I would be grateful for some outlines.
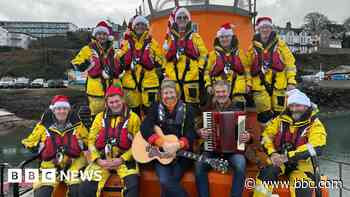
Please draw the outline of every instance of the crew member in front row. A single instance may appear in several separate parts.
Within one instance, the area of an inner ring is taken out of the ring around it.
[[[302,92],[293,90],[293,91],[288,97],[286,110],[270,122],[267,126],[262,135],[263,144],[266,149],[272,163],[272,164],[262,169],[259,173],[256,180],[256,185],[254,193],[255,197],[272,196],[272,187],[266,187],[267,185],[261,183],[264,181],[276,181],[281,174],[285,174],[289,177],[291,196],[294,197],[312,197],[311,188],[294,188],[296,181],[308,181],[308,183],[312,183],[315,176],[314,171],[314,167],[311,160],[311,156],[314,154],[320,154],[322,149],[326,144],[326,131],[322,123],[316,116],[317,110],[306,95]]]
[[[248,51],[247,56],[248,63],[250,66],[250,71],[253,96],[257,108],[258,116],[258,121],[263,125],[283,111],[285,107],[285,92],[295,88],[297,82],[295,78],[296,74],[295,58],[284,41],[279,37],[272,27],[272,19],[269,17],[261,17],[257,19],[257,27],[258,32],[253,39],[253,44]]]
[[[203,152],[203,155],[212,158],[223,156],[228,160],[234,172],[232,179],[231,197],[241,197],[243,192],[244,186],[245,175],[246,165],[246,159],[243,152],[229,153],[222,155],[211,152]],[[242,111],[241,105],[231,101],[230,96],[230,85],[227,81],[221,80],[217,80],[213,85],[213,90],[214,96],[212,100],[207,107],[201,111],[221,111]],[[199,197],[209,197],[210,193],[209,194],[208,171],[210,170],[210,166],[204,163],[196,162],[195,169],[197,192],[198,190]],[[248,143],[252,137],[250,133],[246,132],[242,132],[240,136],[241,143]],[[201,128],[197,130],[199,136],[205,140],[208,136],[208,132],[205,128]],[[197,123],[202,127],[201,123]]]
[[[66,175],[71,172],[76,173],[88,164],[83,154],[87,154],[87,144],[88,132],[79,119],[77,114],[72,111],[67,96],[57,95],[52,99],[50,107],[43,115],[39,123],[35,127],[31,134],[26,138],[22,140],[22,144],[27,148],[38,153],[40,162],[40,169],[56,169],[56,171],[67,171]],[[45,197],[53,195],[54,188],[58,186],[59,180],[54,183],[38,181],[33,184],[34,192],[34,197]],[[67,197],[79,197],[79,191],[80,177],[70,177],[71,179],[64,180],[68,186]]]
[[[90,43],[82,48],[78,54],[71,62],[74,68],[82,72],[87,72],[86,91],[87,96],[88,100],[89,109],[92,117],[90,122],[92,122],[97,114],[103,111],[105,106],[105,98],[104,100],[105,93],[108,87],[118,81],[118,77],[121,71],[118,58],[115,58],[115,50],[113,44],[112,28],[110,24],[106,21],[100,21],[94,29],[92,33],[92,39]],[[85,118],[82,117],[82,118],[85,123]]]
[[[167,152],[174,153],[180,149],[191,149],[196,135],[194,125],[194,109],[180,100],[180,96],[176,89],[176,84],[174,81],[164,80],[161,86],[161,101],[153,105],[141,126],[142,137],[150,143],[162,148]],[[182,158],[178,158],[168,165],[163,165],[158,162],[155,163],[155,167],[156,173],[159,178],[162,191],[162,197],[187,197],[188,195],[185,190],[181,185],[180,182],[185,170],[189,165],[189,160]],[[172,134],[176,135],[180,140],[177,142],[168,142],[154,132],[159,128],[165,135]]]
[[[138,115],[129,109],[124,99],[124,94],[121,88],[113,85],[107,89],[105,100],[106,98],[106,106],[105,110],[97,115],[90,130],[88,141],[89,150],[91,154],[90,163],[85,170],[86,173],[101,172],[102,179],[98,181],[98,176],[93,177],[92,181],[85,181],[81,184],[80,191],[81,197],[99,197],[102,189],[111,174],[115,173],[122,179],[122,183],[124,186],[122,193],[124,197],[137,197],[139,192],[138,187],[139,183],[138,176],[139,172],[137,162],[133,159],[131,151],[131,144],[134,136],[139,130],[141,124]]]
[[[248,91],[248,87],[246,75],[250,68],[244,69],[247,64],[245,55],[239,47],[238,39],[234,33],[232,25],[228,23],[226,23],[218,30],[217,35],[214,41],[214,50],[209,55],[208,63],[206,67],[205,75],[205,87],[207,88],[207,92],[212,95],[213,93],[213,87],[212,87],[216,80],[227,80],[230,85],[231,93],[230,91],[228,96],[236,103],[240,105],[243,110],[245,104],[245,100],[244,96]]]
[[[161,48],[155,39],[152,38],[149,31],[149,22],[144,16],[135,16],[132,20],[130,26],[130,31],[125,37],[122,48],[117,53],[121,60],[121,62],[124,67],[125,72],[122,78],[121,78],[123,89],[126,95],[126,101],[131,109],[137,114],[141,115],[141,112],[147,112],[147,109],[156,101],[160,85],[163,75],[161,71],[164,60]]]

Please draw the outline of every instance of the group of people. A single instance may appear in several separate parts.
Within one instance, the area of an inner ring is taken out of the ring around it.
[[[42,169],[51,168],[68,171],[81,170],[88,172],[100,171],[102,176],[83,182],[79,179],[67,180],[68,190],[67,195],[71,197],[82,196],[86,197],[99,196],[106,182],[111,174],[117,174],[122,180],[124,188],[122,192],[124,197],[139,197],[139,168],[131,152],[132,139],[139,131],[148,143],[157,146],[170,153],[174,153],[181,149],[191,151],[197,138],[206,140],[209,134],[200,121],[196,121],[195,117],[201,117],[203,111],[243,111],[253,104],[258,114],[257,119],[263,128],[261,140],[269,159],[269,165],[263,167],[258,175],[254,196],[269,196],[272,188],[267,187],[262,181],[275,180],[282,174],[287,174],[293,182],[298,179],[313,180],[313,167],[308,150],[310,146],[320,151],[326,143],[326,132],[320,120],[316,117],[317,109],[305,94],[296,89],[296,69],[294,57],[286,45],[273,30],[271,17],[262,17],[257,20],[257,33],[247,54],[240,48],[238,39],[231,24],[227,23],[220,27],[214,40],[214,50],[208,54],[206,47],[200,35],[193,31],[190,12],[184,7],[174,9],[170,15],[166,40],[162,48],[149,32],[149,22],[144,16],[135,16],[131,20],[120,49],[114,50],[111,36],[113,28],[105,21],[101,21],[92,32],[92,41],[84,47],[72,61],[74,68],[88,73],[86,91],[92,123],[91,127],[83,124],[75,111],[71,109],[68,97],[60,95],[53,97],[50,107],[28,137],[22,141],[25,147],[38,153]],[[161,184],[162,197],[185,197],[189,196],[180,183],[183,174],[192,164],[188,159],[179,158],[166,166],[155,161],[154,168]],[[223,157],[228,160],[234,172],[231,197],[243,196],[246,165],[246,158],[243,152],[228,154],[219,154],[203,151],[202,154],[212,158]],[[207,164],[195,163],[195,173],[197,190],[200,197],[209,196],[208,172],[211,168]],[[39,181],[34,184],[34,193],[35,197],[50,196],[57,184]],[[165,141],[155,130],[160,128],[165,135],[174,134],[180,139],[176,142]],[[241,143],[252,144],[253,134],[246,131],[240,134]],[[293,196],[311,196],[311,190],[307,188],[302,190],[292,188]]]

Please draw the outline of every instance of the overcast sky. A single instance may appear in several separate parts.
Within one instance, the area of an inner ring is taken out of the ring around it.
[[[79,26],[94,26],[98,20],[108,18],[118,23],[122,22],[124,18],[128,19],[135,12],[135,8],[142,0],[0,0],[0,20],[19,20],[42,21],[66,21],[71,22]],[[342,23],[346,18],[350,17],[350,0],[257,0],[259,15],[268,15],[273,17],[275,24],[284,26],[287,21],[291,21],[294,27],[303,24],[303,19],[306,14],[310,12],[317,11],[322,13],[328,16],[330,20]]]

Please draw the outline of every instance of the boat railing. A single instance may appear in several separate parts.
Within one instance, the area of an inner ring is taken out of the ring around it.
[[[336,164],[338,167],[338,174],[339,180],[340,180],[342,184],[340,188],[339,186],[339,197],[343,197],[344,196],[343,192],[345,191],[350,192],[350,187],[345,185],[344,186],[343,180],[344,170],[344,166],[350,166],[350,163],[348,162],[341,161],[327,157],[321,157],[320,160],[327,161],[327,162],[331,162],[332,164]]]

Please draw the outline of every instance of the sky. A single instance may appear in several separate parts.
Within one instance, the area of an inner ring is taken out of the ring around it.
[[[135,13],[135,8],[140,4],[142,0],[0,0],[0,20],[43,21],[56,21],[71,22],[81,27],[93,27],[97,21],[108,18],[113,21],[120,23],[125,19],[127,19]],[[286,22],[291,21],[294,28],[303,24],[303,18],[307,13],[316,11],[325,14],[329,19],[338,23],[343,23],[346,18],[350,17],[350,0],[257,0],[258,14],[261,16],[271,16],[276,25],[285,26]]]

